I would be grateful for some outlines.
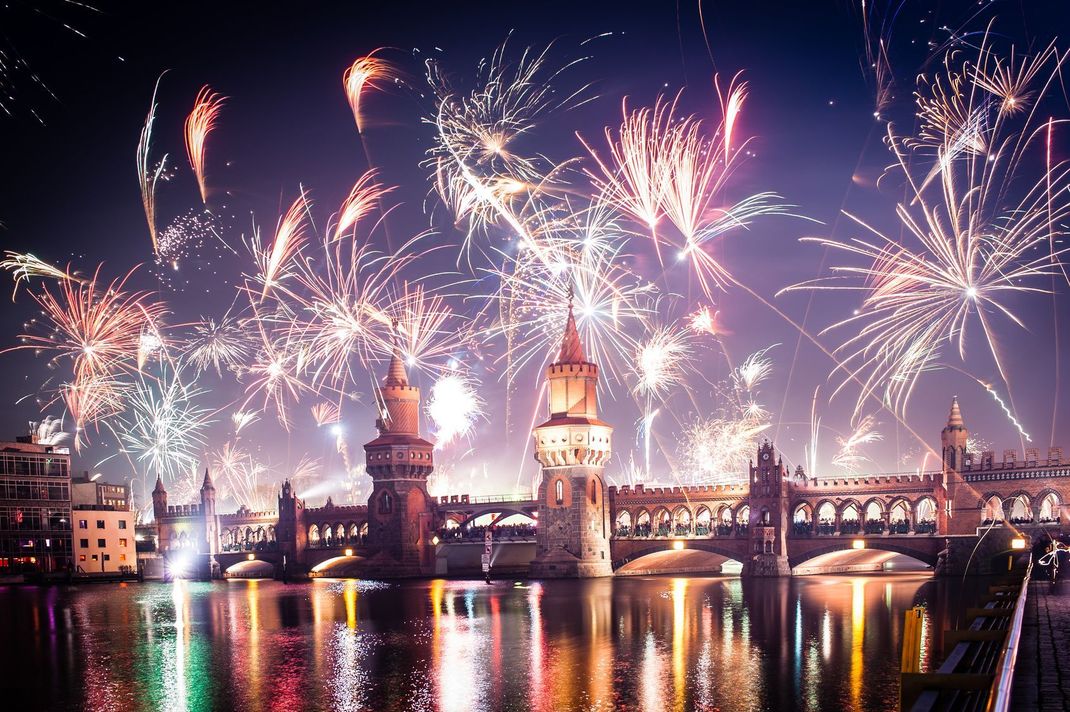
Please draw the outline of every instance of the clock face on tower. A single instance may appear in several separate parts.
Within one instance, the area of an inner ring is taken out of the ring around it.
[[[765,453],[763,453],[762,458],[764,460],[768,460],[769,458],[769,453],[767,452]]]

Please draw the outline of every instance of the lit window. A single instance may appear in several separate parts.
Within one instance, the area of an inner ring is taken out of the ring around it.
[[[559,479],[555,483],[555,497],[557,505],[563,505],[564,499],[564,494],[563,481]]]
[[[98,560],[98,556],[97,554],[93,554],[92,553],[91,558],[93,561],[97,561]]]
[[[88,524],[87,520],[79,520],[79,528],[82,529],[86,529]]]
[[[79,556],[79,561],[81,562],[85,562],[87,558],[86,555],[83,554]]]
[[[126,558],[126,554],[120,554],[119,557],[119,561],[126,561],[127,557]]]
[[[125,538],[120,538],[119,541],[119,546],[124,547],[128,546],[128,540]]]

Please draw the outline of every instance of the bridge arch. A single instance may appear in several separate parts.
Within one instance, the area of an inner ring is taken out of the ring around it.
[[[789,557],[789,566],[793,572],[799,567],[820,557],[824,557],[830,554],[845,553],[859,554],[866,551],[879,551],[899,554],[916,560],[930,567],[935,567],[937,554],[929,549],[913,547],[908,544],[878,537],[866,538],[864,550],[854,549],[854,540],[847,537],[836,537],[822,540],[829,543],[808,549],[804,552]]]
[[[273,578],[275,573],[275,566],[273,563],[259,559],[238,561],[224,570],[224,578]]]
[[[792,511],[792,521],[798,523],[807,523],[812,522],[814,513],[813,507],[807,502],[803,501],[795,504]]]
[[[720,573],[724,562],[731,562],[741,565],[745,556],[743,552],[720,544],[715,540],[687,540],[683,548],[678,549],[663,542],[638,549],[626,557],[612,561],[615,575],[622,575],[650,573],[672,573],[697,572]],[[695,556],[702,553],[709,556]],[[648,570],[652,565],[656,570]]]
[[[502,506],[497,508],[485,509],[472,513],[466,518],[461,519],[457,526],[461,528],[467,527],[480,518],[488,515],[497,514],[498,516],[495,521],[502,520],[514,516],[520,516],[530,520],[534,521],[532,514],[520,508],[509,506]]]

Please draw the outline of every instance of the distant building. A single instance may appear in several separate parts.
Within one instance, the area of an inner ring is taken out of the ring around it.
[[[42,444],[32,435],[18,438],[16,442],[0,442],[0,574],[28,572],[51,572],[62,571],[72,564],[70,456],[68,448]]]
[[[137,571],[137,561],[134,512],[124,509],[117,509],[109,505],[77,505],[72,510],[73,528],[73,547],[76,565],[76,574],[83,575],[132,572]]]
[[[73,507],[98,505],[109,506],[117,509],[130,510],[129,491],[127,485],[104,482],[89,476],[87,471],[81,476],[72,478],[71,498]]]

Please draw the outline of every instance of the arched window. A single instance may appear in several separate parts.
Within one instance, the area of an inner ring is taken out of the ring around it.
[[[590,494],[591,504],[597,504],[597,480],[592,479],[590,485]]]
[[[763,507],[761,511],[761,521],[763,525],[770,525],[771,521],[770,513],[768,509]]]
[[[309,528],[308,535],[308,541],[311,546],[315,546],[319,544],[320,538],[319,528],[316,524],[312,524]]]
[[[563,480],[557,479],[555,482],[555,500],[557,505],[564,505],[564,487]]]
[[[392,499],[390,493],[384,491],[381,496],[379,502],[379,513],[383,514],[392,513]]]
[[[1056,494],[1052,493],[1048,493],[1041,500],[1039,512],[1040,523],[1055,522],[1060,519],[1059,512],[1059,500]]]
[[[1033,517],[1028,497],[1024,495],[1020,495],[1015,497],[1011,505],[1011,520],[1015,523],[1020,523],[1031,522]]]
[[[865,515],[866,521],[878,521],[882,519],[883,513],[880,504],[876,501],[872,501],[866,506]]]
[[[1002,500],[997,496],[993,494],[985,503],[983,509],[982,518],[983,522],[990,523],[1004,520],[1004,513]]]

